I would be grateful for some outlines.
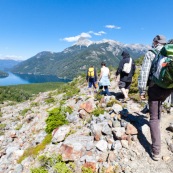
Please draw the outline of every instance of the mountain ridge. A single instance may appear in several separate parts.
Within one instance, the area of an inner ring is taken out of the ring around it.
[[[138,44],[125,44],[112,40],[104,40],[95,42],[85,39],[79,39],[77,43],[72,46],[65,49],[61,52],[53,52],[45,51],[41,52],[30,58],[22,62],[13,68],[12,72],[16,73],[40,75],[57,75],[57,77],[62,78],[72,79],[77,76],[86,72],[87,69],[90,65],[94,65],[98,69],[100,69],[100,62],[105,61],[108,66],[112,66],[117,67],[119,62],[121,58],[121,52],[124,50],[128,51],[133,59],[137,59],[145,54],[149,47],[144,45]]]

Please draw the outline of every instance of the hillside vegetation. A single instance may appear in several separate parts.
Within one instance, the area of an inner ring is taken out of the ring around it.
[[[112,96],[105,96],[94,92],[90,95],[88,91],[87,83],[84,75],[76,78],[71,82],[61,85],[54,90],[45,92],[38,92],[38,90],[31,89],[36,93],[32,99],[17,103],[11,104],[7,102],[4,104],[0,104],[1,108],[0,118],[1,122],[0,129],[0,172],[40,173],[129,173],[135,173],[148,172],[153,173],[157,172],[162,173],[172,173],[173,169],[173,142],[171,132],[166,130],[171,120],[172,116],[163,113],[164,115],[162,120],[161,129],[163,133],[163,148],[162,152],[163,156],[160,162],[155,162],[151,159],[150,150],[150,145],[151,141],[148,123],[149,116],[140,112],[142,108],[137,88],[137,81],[139,70],[136,71],[131,89],[131,100],[126,103],[121,103],[122,94],[118,87],[118,83],[115,80],[115,69],[111,69],[111,85],[109,88]],[[27,87],[23,90],[28,93],[32,91]],[[36,87],[42,87],[36,84]]]
[[[65,85],[65,83],[53,82],[51,83],[46,83],[30,84],[18,85],[10,86],[6,86],[0,87],[0,103],[3,103],[5,101],[9,101],[20,102],[25,101],[31,98],[35,95],[39,94],[40,92],[44,92],[54,90],[59,88],[64,86],[62,85]]]

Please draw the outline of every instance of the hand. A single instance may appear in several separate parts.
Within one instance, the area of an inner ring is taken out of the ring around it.
[[[145,100],[146,99],[145,94],[141,94],[143,95],[140,95],[141,100]]]

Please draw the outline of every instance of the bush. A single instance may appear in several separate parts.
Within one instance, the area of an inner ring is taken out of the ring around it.
[[[48,134],[41,143],[34,147],[28,148],[20,158],[19,157],[18,163],[20,163],[26,158],[30,156],[34,156],[38,155],[39,152],[45,149],[46,145],[50,143],[52,139],[52,135],[50,134]]]
[[[103,109],[99,107],[97,108],[91,113],[95,116],[99,116],[100,114],[104,114],[104,109]]]
[[[20,114],[23,116],[25,116],[26,113],[30,110],[32,109],[27,108],[23,110],[22,110]]]
[[[46,120],[46,125],[47,123],[45,131],[48,133],[50,133],[56,128],[65,124],[68,124],[68,120],[67,122],[65,115],[66,112],[63,111],[61,107],[57,108],[56,108],[50,111],[49,114],[48,118]]]
[[[53,156],[52,154],[50,158],[50,156],[42,155],[38,157],[39,162],[41,166],[42,167],[32,169],[31,171],[39,171],[41,172],[39,173],[43,173],[40,171],[48,171],[48,173],[50,169],[51,171],[49,172],[60,173],[73,173],[76,167],[75,163],[74,162],[70,162],[66,163],[67,162],[62,161],[62,156],[60,155],[53,154]],[[36,173],[38,172],[34,172],[32,173]]]
[[[0,103],[2,103],[7,100],[13,101],[20,102],[27,100],[32,96],[26,92],[22,90],[9,87],[0,87]]]
[[[52,166],[50,167],[54,166],[57,162],[62,162],[62,156],[60,155],[56,155],[54,154],[50,157],[49,157],[45,155],[38,156],[40,157],[38,159],[41,165],[41,166],[46,168]]]
[[[94,173],[92,169],[90,168],[82,167],[82,173]]]
[[[72,173],[72,172],[67,166],[65,162],[59,162],[55,164],[54,168],[57,172],[58,173]]]
[[[140,101],[139,92],[138,87],[138,83],[139,69],[137,69],[133,77],[132,83],[130,89],[129,94],[131,99],[133,99],[135,101]]]
[[[31,173],[47,173],[49,172],[45,169],[41,167],[39,168],[35,168],[31,169]]]

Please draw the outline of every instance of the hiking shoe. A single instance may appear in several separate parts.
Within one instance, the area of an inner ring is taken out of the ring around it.
[[[159,161],[161,157],[160,154],[156,155],[157,154],[152,153],[152,159],[155,161]]]
[[[171,113],[171,109],[169,108],[167,108],[167,113],[170,114]]]
[[[149,108],[148,110],[147,104],[143,109],[142,111],[141,109],[141,113],[145,114],[149,113]]]

